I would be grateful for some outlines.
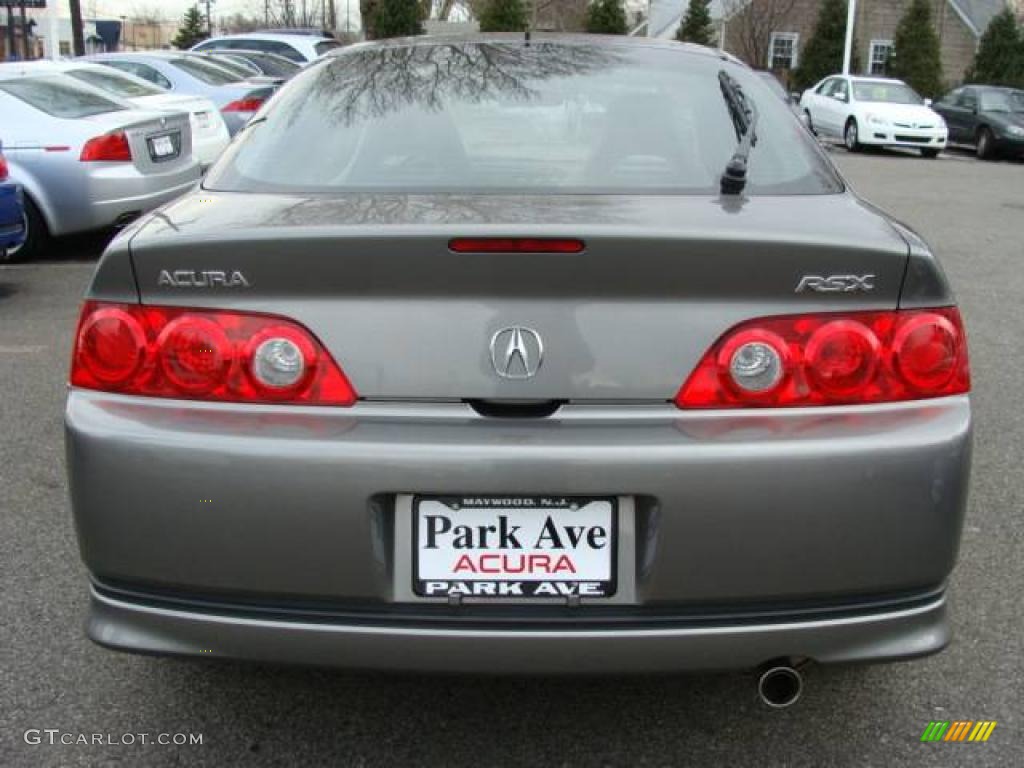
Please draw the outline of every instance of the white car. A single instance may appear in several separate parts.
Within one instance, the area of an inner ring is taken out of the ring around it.
[[[266,31],[223,36],[209,38],[194,46],[191,50],[200,52],[219,51],[229,51],[233,48],[277,54],[300,64],[304,64],[315,60],[334,48],[342,46],[338,40],[318,34],[305,34],[298,32],[272,32]]]
[[[820,136],[841,138],[849,151],[856,151],[863,145],[889,146],[919,149],[924,157],[934,158],[946,146],[948,131],[944,119],[930,108],[930,100],[924,99],[903,81],[882,78],[835,75],[824,79],[802,94],[800,106],[812,130]]]
[[[3,66],[17,68],[27,73],[60,72],[101,91],[105,94],[139,109],[154,111],[180,113],[189,113],[192,135],[192,151],[201,168],[205,169],[214,162],[228,145],[230,138],[225,122],[216,105],[207,97],[170,93],[134,75],[95,63],[78,60],[39,60]]]

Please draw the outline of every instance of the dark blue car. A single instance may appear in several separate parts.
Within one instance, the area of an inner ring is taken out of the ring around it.
[[[0,152],[0,261],[6,260],[22,243],[25,236],[25,225],[22,192],[18,185],[8,180],[8,169],[6,161]]]

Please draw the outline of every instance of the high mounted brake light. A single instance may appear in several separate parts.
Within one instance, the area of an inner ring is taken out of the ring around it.
[[[232,402],[254,402],[346,406],[354,404],[357,393],[323,346],[302,326],[281,317],[241,312],[86,302],[82,310],[74,347],[70,379],[73,386],[136,395]]]
[[[449,241],[449,249],[454,252],[463,253],[581,253],[584,249],[583,240],[560,238],[487,238],[456,238]]]
[[[890,402],[929,398],[964,393],[971,389],[966,338],[958,309],[950,307],[936,309],[782,316],[749,321],[728,331],[708,351],[674,398],[679,408],[783,407]]]

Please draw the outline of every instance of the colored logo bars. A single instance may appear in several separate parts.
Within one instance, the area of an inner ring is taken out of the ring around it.
[[[988,740],[997,724],[997,721],[930,721],[921,736],[921,742],[936,742],[940,741],[953,742],[984,742]]]

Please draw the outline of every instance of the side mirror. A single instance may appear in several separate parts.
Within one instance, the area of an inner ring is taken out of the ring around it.
[[[933,100],[929,98],[925,98],[924,101],[924,105],[927,107],[931,107],[933,103]]]

